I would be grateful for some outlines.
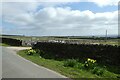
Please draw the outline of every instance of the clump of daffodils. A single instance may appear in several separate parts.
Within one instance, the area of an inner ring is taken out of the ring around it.
[[[29,49],[28,51],[28,55],[32,55],[36,53],[36,51],[32,49]]]
[[[96,64],[95,65],[96,61],[96,60],[88,58],[86,62],[85,60],[84,67],[88,69],[94,68],[94,67]]]
[[[95,63],[96,61],[96,60],[88,58],[87,61],[88,62]]]

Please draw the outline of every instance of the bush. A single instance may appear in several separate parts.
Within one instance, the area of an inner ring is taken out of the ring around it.
[[[30,55],[32,55],[36,53],[36,51],[32,49],[29,49],[27,54]]]
[[[41,49],[39,54],[41,57],[48,58],[49,56],[49,54],[47,54],[42,50]]]
[[[78,63],[73,67],[80,69],[84,69],[84,64],[80,63]]]
[[[85,60],[84,67],[87,69],[92,69],[96,66],[95,62],[96,64],[96,60],[88,58],[86,62]]]
[[[35,49],[36,53],[40,55],[40,56],[44,56],[45,54],[45,52],[43,50]]]
[[[36,53],[40,54],[40,50],[39,49],[35,49]]]
[[[3,42],[1,43],[7,44],[13,46],[22,46],[22,41],[20,40],[9,38],[2,38],[4,37],[0,38],[0,40]]]
[[[65,61],[64,64],[65,67],[73,67],[77,64],[77,60],[73,59],[69,59]]]
[[[103,75],[103,74],[105,70],[105,69],[98,67],[94,67],[94,70],[93,68],[92,73],[98,75],[99,76]]]

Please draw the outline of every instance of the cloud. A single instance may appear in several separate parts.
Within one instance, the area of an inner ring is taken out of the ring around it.
[[[113,6],[111,5],[117,6],[119,1],[117,0],[4,0],[0,2],[34,2],[32,3],[37,2],[41,2],[46,3],[43,5],[48,6],[48,5],[50,6],[53,5],[51,6],[55,5],[62,4],[64,3],[64,4],[72,2],[92,2],[96,4],[101,7],[106,6]],[[53,3],[51,4],[48,3]]]
[[[0,34],[2,34],[2,26],[0,26]]]
[[[119,1],[117,0],[85,0],[88,2],[92,2],[96,4],[101,7],[106,6],[114,6],[112,5],[117,6]]]
[[[110,31],[110,34],[117,34],[118,26],[118,11],[110,12],[98,13],[94,13],[91,11],[87,10],[83,11],[77,10],[73,10],[69,7],[63,7],[65,8],[59,7],[45,7],[38,10],[37,9],[39,5],[32,4],[26,5],[25,5],[26,3],[23,4],[19,3],[12,3],[12,6],[11,3],[5,3],[3,6],[3,20],[4,22],[13,24],[18,28],[18,32],[27,32],[31,34],[35,34],[37,35],[41,34],[44,35],[73,35],[73,34],[77,35],[81,35],[86,34],[86,35],[94,33],[97,34],[103,34],[103,31],[107,29]],[[86,31],[88,32],[85,32]]]
[[[4,2],[6,3],[2,3],[2,5],[3,15],[12,15],[13,14],[14,15],[20,13],[18,14],[29,12],[31,12],[29,11],[34,12],[36,10],[39,5],[39,3],[31,3],[27,2],[29,3],[25,2],[18,2],[20,3],[16,2],[12,3],[8,2]],[[8,13],[9,13],[10,14],[8,14]]]

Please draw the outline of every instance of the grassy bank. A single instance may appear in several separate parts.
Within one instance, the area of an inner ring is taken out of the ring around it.
[[[43,66],[50,69],[60,73],[63,75],[64,75],[70,78],[76,78],[74,79],[81,78],[117,78],[118,74],[113,73],[108,71],[109,70],[104,69],[104,74],[102,75],[98,75],[93,73],[92,70],[90,70],[84,69],[82,65],[84,64],[79,62],[75,62],[78,63],[78,64],[73,67],[74,66],[70,67],[72,66],[64,66],[66,61],[67,60],[62,60],[60,61],[52,59],[46,59],[42,57],[37,53],[36,53],[32,55],[28,55],[28,50],[21,50],[23,51],[19,51],[18,54],[23,57],[41,66]],[[100,67],[99,67],[99,68],[103,69]]]
[[[9,45],[4,43],[0,43],[0,46],[11,46]]]

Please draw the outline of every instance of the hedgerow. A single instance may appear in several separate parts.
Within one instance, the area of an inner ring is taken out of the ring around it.
[[[33,45],[33,49],[38,49],[43,51],[48,54],[45,54],[46,57],[47,55],[50,59],[50,55],[51,56],[56,59],[77,59],[85,61],[87,58],[91,58],[92,59],[97,60],[97,63],[108,65],[115,65],[120,66],[120,62],[119,58],[120,60],[120,56],[119,52],[120,46],[105,45],[99,44],[101,45],[95,44],[72,44],[60,43],[44,42],[37,42],[37,44]]]
[[[20,40],[9,38],[0,38],[2,40],[2,44],[3,43],[13,46],[22,46],[22,41]]]

